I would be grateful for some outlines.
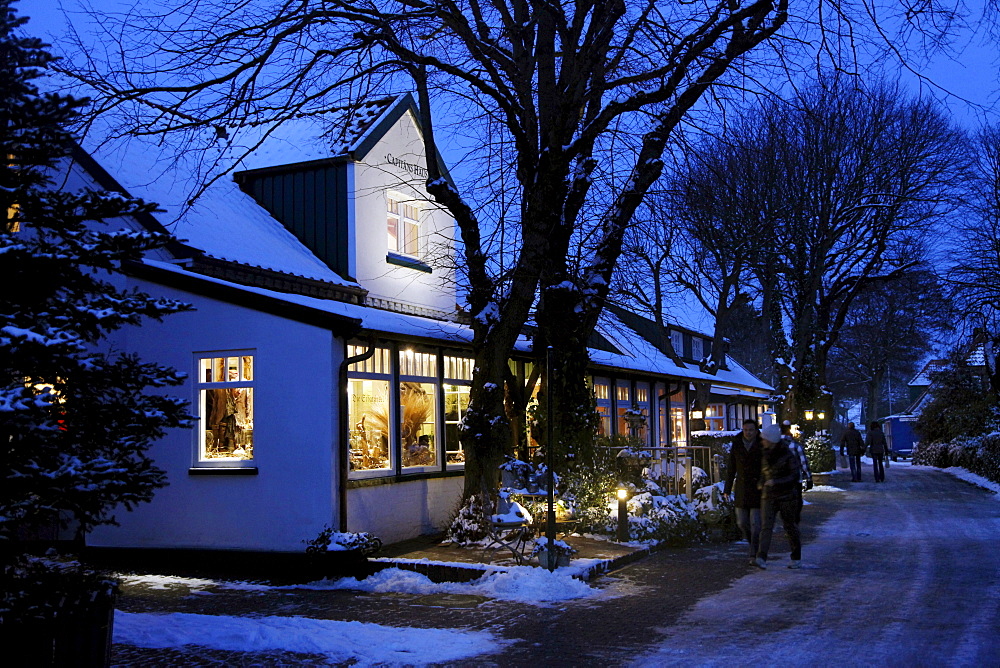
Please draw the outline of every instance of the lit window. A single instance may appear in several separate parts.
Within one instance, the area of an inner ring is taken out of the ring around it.
[[[399,419],[402,466],[406,468],[433,466],[439,464],[436,432],[437,418],[437,354],[422,352],[409,348],[404,348],[399,351]]]
[[[595,398],[599,400],[608,400],[610,397],[608,380],[604,379],[595,379],[594,384],[594,388]]]
[[[420,225],[419,221],[420,211],[418,207],[401,199],[398,195],[387,195],[387,242],[389,251],[417,257],[420,256]]]
[[[199,358],[198,366],[199,414],[201,418],[201,427],[199,435],[199,460],[203,462],[225,462],[248,461],[254,459],[254,413],[253,409],[254,387],[253,356],[240,353],[223,356]]]
[[[445,383],[443,387],[444,396],[445,455],[447,464],[464,464],[465,454],[460,439],[460,428],[467,412],[470,401],[470,388],[468,383],[472,380],[473,359],[460,357],[444,356],[443,360]]]
[[[437,374],[436,367],[436,363],[437,359],[436,354],[418,352],[410,348],[405,348],[400,351],[400,375],[405,376],[418,376],[436,378]]]
[[[20,208],[19,204],[15,203],[8,206],[6,229],[8,233],[16,233],[21,231],[21,225],[19,217],[20,212]]]
[[[389,470],[391,466],[389,431],[389,380],[351,378],[348,382],[348,397],[350,432],[350,469],[355,471]]]
[[[392,357],[391,350],[385,347],[376,347],[368,359],[351,364],[348,369],[349,458],[351,471],[375,471],[388,472],[393,468],[392,451],[390,445],[390,405],[391,361]],[[348,356],[357,356],[368,351],[368,346],[360,344],[349,344],[347,348]]]
[[[611,416],[610,387],[610,379],[595,377],[593,381],[597,412],[599,416],[597,432],[598,436],[611,436]]]
[[[400,433],[402,441],[402,461],[403,467],[433,466],[436,462],[435,429],[436,417],[435,402],[436,384],[428,383],[401,381],[400,386]]]
[[[710,404],[706,406],[705,417],[706,429],[713,431],[722,431],[725,427],[725,404]]]

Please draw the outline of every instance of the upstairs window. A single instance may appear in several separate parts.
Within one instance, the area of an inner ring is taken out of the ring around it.
[[[387,194],[387,217],[388,251],[419,258],[421,253],[420,238],[419,208],[415,205],[394,194]]]
[[[692,358],[696,361],[700,361],[705,355],[704,350],[703,339],[696,337],[692,337]]]
[[[680,357],[684,357],[684,347],[683,332],[676,330],[670,330],[670,338],[672,346],[676,355]]]

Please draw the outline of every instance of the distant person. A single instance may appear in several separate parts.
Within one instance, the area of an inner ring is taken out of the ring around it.
[[[865,444],[868,454],[872,459],[873,463],[874,475],[876,483],[885,481],[884,460],[888,450],[887,442],[881,427],[881,423],[877,421],[873,421],[865,438]]]
[[[806,454],[802,445],[795,440],[791,428],[791,421],[785,420],[781,427],[782,439],[793,453],[799,458],[800,466],[800,483],[802,488],[806,491],[813,488],[813,481],[811,471]]]
[[[758,486],[761,468],[762,445],[756,421],[752,419],[746,419],[743,423],[741,433],[735,436],[730,447],[729,462],[726,472],[724,494],[729,496],[732,492],[737,524],[744,539],[748,541],[750,563],[754,564],[758,550],[761,527],[761,493]]]
[[[762,521],[759,544],[755,565],[759,568],[766,569],[769,549],[776,517],[780,514],[791,549],[789,568],[796,569],[801,567],[801,537],[799,527],[801,492],[800,474],[801,466],[798,456],[790,449],[782,437],[781,430],[777,425],[770,425],[761,431],[762,451],[761,487]]]
[[[853,422],[849,422],[841,440],[840,450],[842,455],[846,452],[848,458],[852,476],[852,482],[862,482],[861,458],[864,454],[865,450],[865,444],[860,432],[857,431]]]

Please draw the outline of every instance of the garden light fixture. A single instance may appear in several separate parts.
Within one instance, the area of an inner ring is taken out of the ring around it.
[[[628,542],[629,536],[627,501],[629,497],[629,489],[625,487],[620,487],[617,489],[618,507],[618,514],[617,537],[618,542]]]

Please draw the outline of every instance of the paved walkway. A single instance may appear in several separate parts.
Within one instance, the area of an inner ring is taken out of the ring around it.
[[[483,598],[295,590],[261,593],[222,590],[211,596],[192,596],[187,592],[125,592],[119,607],[128,611],[169,611],[249,615],[299,615],[321,619],[370,621],[391,626],[488,630],[513,642],[501,654],[477,657],[466,666],[575,666],[640,664],[653,666],[792,665],[986,666],[1000,664],[1000,552],[995,547],[1000,528],[1000,504],[991,494],[939,471],[892,467],[887,484],[850,483],[845,475],[834,479],[846,492],[810,492],[804,514],[804,570],[787,571],[787,546],[779,531],[772,546],[772,566],[764,573],[748,567],[742,543],[663,550],[591,583],[601,589],[600,596],[543,607]],[[319,665],[323,657],[282,653],[251,654],[187,649],[155,650],[116,646],[113,661],[119,665]]]

